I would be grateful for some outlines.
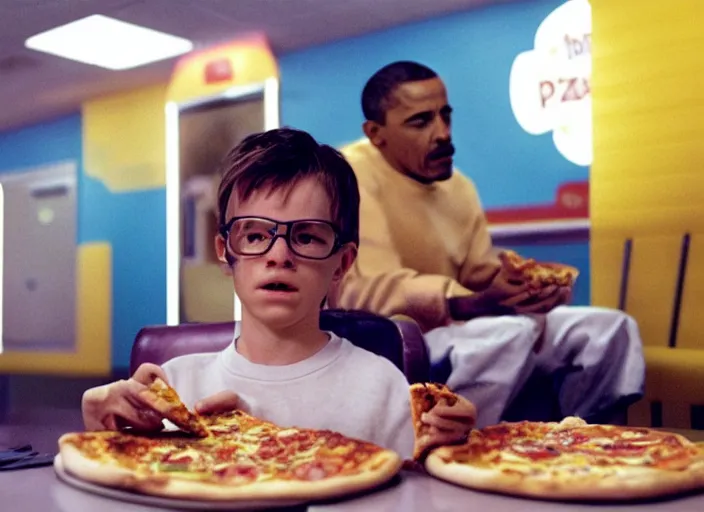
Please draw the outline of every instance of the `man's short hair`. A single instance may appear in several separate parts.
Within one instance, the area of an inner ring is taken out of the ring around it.
[[[410,61],[399,61],[387,65],[376,72],[367,82],[363,89],[361,103],[365,119],[381,124],[385,123],[387,110],[392,106],[391,97],[396,88],[404,83],[432,79],[438,76],[436,72],[424,65]]]
[[[232,192],[236,193],[239,201],[246,201],[255,191],[285,189],[290,190],[303,179],[313,176],[324,187],[331,204],[331,216],[334,224],[340,232],[341,243],[352,242],[359,246],[359,206],[360,198],[357,180],[351,167],[340,152],[327,145],[320,144],[307,132],[289,128],[280,128],[248,136],[235,146],[224,159],[222,169],[222,178],[218,191],[219,224],[223,227],[227,222],[227,208]]]

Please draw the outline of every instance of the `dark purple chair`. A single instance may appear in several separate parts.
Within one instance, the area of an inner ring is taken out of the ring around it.
[[[429,381],[429,356],[421,331],[415,323],[405,320],[393,320],[362,311],[322,310],[319,324],[323,330],[331,331],[347,339],[357,346],[388,359],[403,371],[410,383]],[[195,353],[215,352],[224,349],[232,340],[234,332],[235,322],[204,324],[194,323],[175,326],[151,326],[143,328],[137,333],[131,352],[130,375],[143,363],[148,362],[160,365],[177,356]]]

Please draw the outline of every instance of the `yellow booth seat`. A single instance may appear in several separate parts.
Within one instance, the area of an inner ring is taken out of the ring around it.
[[[661,347],[646,347],[647,374],[646,378],[647,394],[650,400],[662,402],[679,398],[690,402],[694,405],[704,405],[704,350]]]
[[[704,406],[704,350],[645,346],[646,369],[646,397],[629,409],[629,424],[641,426],[662,426],[671,428],[686,429],[693,428],[692,406]]]
[[[592,261],[592,265],[607,266],[614,272],[604,272],[602,276],[622,285],[619,290],[617,285],[610,288],[611,297],[600,297],[597,303],[622,308],[637,320],[645,346],[646,366],[646,397],[629,411],[629,422],[633,424],[660,426],[675,428],[693,428],[692,406],[704,406],[704,338],[701,334],[704,315],[704,233],[638,235],[629,240],[599,241],[598,259]],[[615,279],[616,269],[621,269],[620,279]]]

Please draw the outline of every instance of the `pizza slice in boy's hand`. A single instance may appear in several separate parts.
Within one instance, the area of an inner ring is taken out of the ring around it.
[[[422,421],[422,414],[427,413],[437,405],[441,404],[449,406],[453,406],[457,402],[458,398],[448,387],[442,384],[432,383],[417,383],[410,386],[410,395],[411,413],[415,437],[415,443],[413,457],[414,461],[422,458],[426,449],[424,441],[429,434],[431,426]]]
[[[179,428],[186,432],[191,433],[199,437],[207,437],[211,434],[207,425],[199,415],[190,411],[181,400],[177,392],[162,379],[157,376],[141,395],[141,398],[157,411]]]

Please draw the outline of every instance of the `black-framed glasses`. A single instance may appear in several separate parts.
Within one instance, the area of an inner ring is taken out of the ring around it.
[[[305,258],[320,260],[328,258],[341,247],[340,238],[338,231],[333,224],[327,221],[315,219],[305,219],[283,222],[263,217],[244,216],[231,218],[219,231],[225,240],[228,248],[233,254],[243,256],[258,256],[267,253],[279,237],[284,238],[291,251],[298,256]]]

